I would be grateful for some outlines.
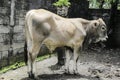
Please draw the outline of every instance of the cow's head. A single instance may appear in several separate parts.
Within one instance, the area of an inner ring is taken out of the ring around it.
[[[91,27],[90,31],[92,38],[92,42],[95,43],[99,42],[100,41],[106,41],[108,37],[107,34],[107,28],[105,23],[100,17],[99,19],[91,21],[90,25]]]

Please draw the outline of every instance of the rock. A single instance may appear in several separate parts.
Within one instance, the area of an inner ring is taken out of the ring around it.
[[[109,74],[105,74],[105,78],[112,78],[114,76],[112,74],[108,73]]]
[[[120,68],[118,68],[114,73],[116,77],[120,77]]]
[[[120,73],[115,73],[116,78],[117,77],[120,77]]]

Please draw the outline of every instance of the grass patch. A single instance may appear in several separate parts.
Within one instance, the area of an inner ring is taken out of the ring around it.
[[[45,59],[49,58],[50,55],[49,54],[47,55],[41,56],[36,59],[36,61],[41,61]]]
[[[17,62],[13,64],[2,68],[1,70],[0,68],[0,74],[4,73],[10,70],[14,70],[23,66],[25,66],[25,62]],[[41,56],[36,59],[36,61],[41,61],[49,57],[49,55],[43,55],[45,56]]]

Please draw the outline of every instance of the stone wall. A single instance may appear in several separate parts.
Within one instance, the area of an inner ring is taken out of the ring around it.
[[[0,1],[1,5],[3,2],[3,4],[4,5],[0,6],[0,11],[1,9],[0,14],[0,48],[1,46],[0,51],[10,50],[9,49],[10,45],[12,45],[13,49],[15,49],[23,47],[24,39],[23,31],[24,23],[24,17],[27,10],[26,11],[25,5],[26,7],[25,0],[16,1],[18,0],[16,0],[15,3],[14,19],[15,24],[12,27],[10,25],[10,21],[11,7],[10,9],[11,5],[11,2],[12,0],[11,1],[7,0],[2,0]],[[10,44],[11,35],[12,35],[13,35],[12,42],[12,44]],[[11,34],[10,31],[11,27],[12,29],[13,29],[13,33]]]
[[[10,63],[3,64],[5,58],[10,58],[12,54],[12,56],[14,56],[20,54],[18,53],[23,53],[24,41],[25,40],[24,33],[24,21],[25,15],[28,10],[27,0],[14,0],[15,2],[14,10],[13,21],[11,22],[14,22],[14,25],[10,25],[11,21],[10,22],[12,13],[11,8],[12,0],[0,0],[0,59],[4,59],[2,60],[0,60],[0,65],[1,65],[0,67],[8,64]],[[8,60],[7,62],[9,62]]]

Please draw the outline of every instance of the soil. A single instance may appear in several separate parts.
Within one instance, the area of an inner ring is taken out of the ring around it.
[[[97,48],[90,49],[85,51],[80,54],[79,61],[77,65],[79,74],[77,75],[63,74],[65,73],[61,70],[51,70],[50,66],[55,65],[57,62],[57,60],[56,56],[52,56],[52,57],[42,61],[38,62],[37,63],[37,74],[39,75],[37,80],[120,80],[120,49],[113,49]],[[25,66],[18,69],[9,71],[5,73],[0,75],[0,80],[33,80],[29,78],[27,76],[27,67]]]

